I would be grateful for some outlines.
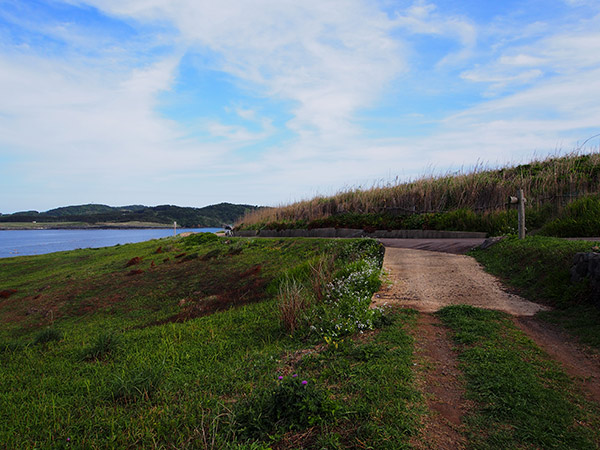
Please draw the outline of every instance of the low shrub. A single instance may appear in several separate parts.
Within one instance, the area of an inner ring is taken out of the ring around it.
[[[521,240],[513,236],[503,240],[497,244],[485,250],[476,250],[471,253],[490,272],[504,279],[509,284],[521,290],[524,296],[534,301],[539,301],[559,307],[567,307],[575,304],[587,302],[590,297],[589,284],[586,280],[575,284],[570,282],[570,271],[575,253],[590,251],[596,244],[584,241],[569,241],[556,238],[541,236],[531,236]]]
[[[561,212],[557,218],[544,225],[539,232],[540,235],[563,237],[591,237],[600,236],[600,196],[595,195],[586,197],[576,200],[571,203]]]
[[[380,267],[376,259],[360,260],[346,269],[328,285],[326,297],[322,303],[316,305],[311,312],[310,321],[310,330],[328,342],[334,344],[345,336],[373,329],[384,310],[370,308],[371,301],[373,293],[382,285],[379,279]]]

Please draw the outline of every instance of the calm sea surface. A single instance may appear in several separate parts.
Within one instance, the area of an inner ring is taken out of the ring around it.
[[[94,229],[92,230],[0,230],[0,258],[27,255],[35,255],[82,248],[94,248],[112,246],[118,244],[135,243],[169,236],[173,236],[173,229]],[[177,230],[178,234],[186,231],[205,232],[214,232],[220,230],[216,228],[202,228],[194,229],[182,228]]]

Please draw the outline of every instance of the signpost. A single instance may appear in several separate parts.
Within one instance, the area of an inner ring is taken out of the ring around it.
[[[525,207],[526,199],[524,195],[523,189],[519,189],[517,197],[509,197],[509,204],[518,204],[518,235],[519,239],[525,239],[526,235],[525,218]]]

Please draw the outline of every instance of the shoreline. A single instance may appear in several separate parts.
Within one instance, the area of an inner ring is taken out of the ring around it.
[[[21,230],[19,231],[36,230],[90,230],[109,229],[116,230],[120,229],[124,230],[131,229],[173,229],[173,224],[129,223],[131,224],[123,223],[83,224],[79,223],[75,224],[47,223],[38,223],[34,224],[30,223],[25,224],[17,223],[13,226],[6,226],[7,222],[0,223],[0,231]],[[188,226],[179,226],[178,224],[177,229],[204,228],[219,228],[221,227],[199,226],[190,227]]]

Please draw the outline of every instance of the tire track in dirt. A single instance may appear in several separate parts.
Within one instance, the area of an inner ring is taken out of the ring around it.
[[[417,361],[416,379],[419,390],[424,393],[427,406],[432,413],[423,417],[422,426],[423,431],[421,435],[412,439],[411,444],[418,449],[436,449],[449,450],[466,448],[467,442],[462,432],[462,417],[473,407],[471,402],[466,400],[464,396],[465,390],[456,354],[453,350],[446,330],[441,324],[438,318],[433,315],[425,313],[420,315],[414,333]]]
[[[448,305],[463,304],[506,312],[514,317],[515,324],[552,358],[560,363],[569,376],[577,382],[588,399],[600,403],[600,355],[596,352],[585,349],[565,333],[550,325],[539,321],[533,317],[538,312],[550,308],[526,300],[505,290],[495,277],[485,272],[475,259],[469,256],[405,248],[385,248],[384,269],[388,272],[389,282],[373,298],[374,306],[390,305],[416,309],[422,313],[414,333],[417,355],[421,357],[426,368],[417,372],[417,381],[425,395],[429,409],[433,414],[424,419],[423,436],[413,442],[417,448],[463,449],[465,442],[460,425],[464,415],[472,406],[465,398],[461,372],[458,366],[458,361],[447,333],[433,313]]]

